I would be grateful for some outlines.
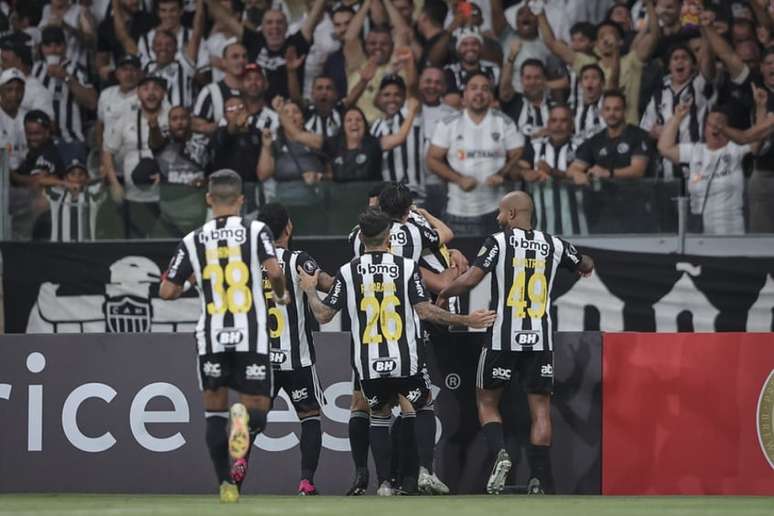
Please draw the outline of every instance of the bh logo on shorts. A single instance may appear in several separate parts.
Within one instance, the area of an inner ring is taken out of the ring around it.
[[[511,370],[503,368],[495,367],[492,371],[492,377],[496,379],[505,380],[511,380]]]
[[[245,372],[245,376],[246,380],[262,381],[266,379],[266,366],[264,365],[253,364],[247,366]]]

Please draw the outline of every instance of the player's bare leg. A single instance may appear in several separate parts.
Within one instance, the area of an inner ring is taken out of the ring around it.
[[[505,449],[501,415],[499,411],[499,406],[503,390],[503,386],[492,390],[477,388],[477,402],[479,418],[491,455],[497,454],[487,485],[487,493],[492,494],[500,494],[503,490],[506,479],[512,465],[511,459]]]
[[[417,411],[415,426],[416,430],[417,451],[419,460],[419,466],[418,486],[420,493],[424,494],[439,495],[444,495],[449,493],[448,487],[435,475],[433,468],[436,428],[436,422],[433,404],[432,393],[428,392],[426,405]]]
[[[203,390],[203,405],[205,410],[206,424],[206,442],[219,484],[221,502],[238,502],[239,493],[230,476],[227,426],[228,422],[228,391],[226,387],[221,387],[216,390]]]
[[[230,411],[231,425],[228,444],[230,454],[233,461],[230,475],[233,482],[240,487],[246,477],[249,457],[253,444],[257,436],[266,427],[267,414],[271,406],[271,398],[264,395],[256,395],[240,394],[240,402],[233,405]]]
[[[349,432],[349,437],[351,452],[355,467],[355,478],[352,486],[346,494],[350,496],[357,496],[366,494],[369,482],[368,461],[369,439],[369,422],[370,412],[368,404],[361,390],[353,390],[350,407]]]
[[[550,448],[552,440],[552,426],[550,414],[550,396],[546,394],[527,394],[531,419],[530,442],[528,453],[528,460],[531,472],[531,476],[528,486],[528,494],[543,494],[544,490],[551,487],[550,458]]]
[[[297,494],[305,496],[319,494],[314,485],[314,477],[318,464],[322,443],[322,437],[320,421],[320,411],[317,409],[306,411],[301,411],[297,413],[300,420],[302,429],[300,442],[301,450],[301,478]]]

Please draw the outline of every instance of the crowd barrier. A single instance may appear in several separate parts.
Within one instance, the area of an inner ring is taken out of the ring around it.
[[[772,334],[651,334],[586,332],[557,334],[555,355],[554,436],[551,454],[557,491],[564,494],[741,494],[774,495],[774,346]],[[19,335],[0,338],[0,492],[212,493],[216,483],[204,441],[204,419],[196,378],[193,340],[190,335]],[[475,366],[482,335],[471,335],[465,346],[431,348],[430,368],[438,420],[436,470],[455,493],[482,493],[490,464],[477,420],[474,399]],[[349,485],[352,468],[347,437],[351,375],[348,358],[349,336],[345,333],[317,333],[318,371],[328,404],[322,409],[323,447],[316,483],[323,494],[342,494]],[[294,492],[300,468],[299,426],[286,394],[279,396],[265,434],[257,439],[245,492],[288,494]],[[529,417],[524,393],[515,381],[502,404],[508,446],[516,464],[513,482],[524,485],[528,477],[522,449],[528,440]]]

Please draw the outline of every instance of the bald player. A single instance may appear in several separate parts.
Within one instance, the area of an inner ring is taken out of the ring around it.
[[[595,265],[589,256],[579,254],[575,247],[559,238],[534,229],[532,224],[533,202],[527,193],[516,191],[508,194],[500,201],[497,220],[503,231],[488,236],[471,268],[440,293],[440,301],[463,294],[480,283],[487,275],[491,273],[492,292],[490,308],[498,313],[486,346],[481,350],[476,379],[479,418],[491,455],[496,457],[487,485],[488,494],[501,494],[512,463],[504,444],[504,436],[499,405],[504,391],[517,374],[527,393],[531,417],[530,443],[527,455],[531,473],[527,488],[530,495],[553,491],[549,455],[552,436],[550,413],[550,398],[553,392],[553,327],[551,319],[551,291],[558,267],[564,267],[587,278]]]

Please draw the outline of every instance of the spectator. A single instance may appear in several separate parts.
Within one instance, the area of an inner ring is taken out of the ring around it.
[[[39,217],[33,234],[35,239],[45,239],[55,242],[79,242],[92,241],[96,239],[97,215],[101,205],[107,197],[102,180],[91,181],[83,159],[74,158],[67,163],[64,169],[62,184],[46,188],[44,192],[49,206],[48,212]]]
[[[486,61],[481,61],[481,52],[483,39],[480,33],[470,30],[464,30],[458,39],[456,48],[459,61],[452,63],[444,68],[446,76],[447,91],[444,102],[457,109],[461,108],[462,93],[468,77],[475,73],[482,73],[491,79],[493,84],[500,84],[500,68],[497,64]]]
[[[546,87],[545,67],[540,60],[529,59],[523,62],[521,72],[521,82],[524,94],[515,93],[511,83],[506,78],[511,76],[508,69],[504,75],[506,79],[501,80],[501,99],[503,112],[512,118],[516,124],[517,130],[527,136],[542,137],[545,133],[549,113],[548,102],[548,93]],[[504,68],[510,68],[518,51],[514,54],[513,48],[511,54],[504,64]]]
[[[137,85],[140,79],[140,61],[137,56],[125,55],[117,63],[115,74],[118,84],[104,89],[99,96],[97,112],[96,137],[97,147],[101,148],[106,138],[105,133],[110,130],[117,121],[128,113],[133,113],[139,109],[139,100],[137,96]]]
[[[451,36],[455,28],[461,24],[462,17],[457,15],[448,30],[444,30],[444,25],[449,9],[446,3],[442,0],[425,0],[416,24],[417,31],[421,38],[422,48],[416,59],[420,69],[430,66],[442,67],[449,63],[448,49]]]
[[[334,137],[342,127],[343,113],[347,106],[343,100],[339,102],[334,79],[331,77],[322,75],[315,78],[312,84],[311,104],[306,107],[304,111],[305,129],[311,132],[319,134],[326,138]]]
[[[388,150],[398,141],[395,135],[384,136],[380,140],[371,135],[365,116],[358,107],[354,106],[346,110],[343,117],[343,126],[340,134],[324,141],[324,151],[331,161],[332,179],[336,182],[367,181],[382,181],[382,157],[383,149]],[[410,124],[405,124],[408,129]]]
[[[156,237],[167,236],[182,237],[203,223],[206,215],[206,207],[203,201],[202,188],[205,183],[205,171],[208,165],[208,154],[206,138],[192,132],[190,111],[182,106],[174,106],[169,111],[169,131],[166,137],[158,124],[150,128],[149,145],[158,164],[160,191],[160,217],[153,233]]]
[[[626,122],[633,124],[638,123],[640,118],[638,108],[643,66],[652,54],[659,40],[659,30],[652,0],[647,0],[651,20],[648,26],[642,29],[632,44],[632,49],[624,56],[620,55],[624,34],[620,26],[613,22],[602,22],[597,28],[596,49],[597,55],[580,54],[564,43],[556,39],[545,15],[539,16],[540,29],[547,46],[559,58],[578,72],[587,64],[598,63],[603,70],[607,81],[607,89],[621,88],[627,100],[628,110],[626,114]]]
[[[21,72],[13,68],[9,68],[0,72],[0,134],[5,147],[9,152],[9,168],[13,170],[17,169],[27,153],[27,144],[24,132],[24,117],[27,111],[21,105],[25,89],[25,78]]]
[[[604,72],[598,64],[587,64],[580,70],[580,85],[581,95],[574,113],[574,120],[575,138],[579,143],[584,141],[596,134],[606,126],[602,115],[603,95],[605,80]]]
[[[0,62],[3,70],[16,69],[24,76],[25,85],[22,106],[25,110],[40,110],[46,112],[50,117],[54,117],[53,98],[51,94],[38,79],[31,75],[33,62],[31,49],[20,42],[18,38],[11,36],[1,39],[0,44]]]
[[[114,17],[120,12],[120,19],[124,20],[126,31],[135,43],[141,36],[151,30],[155,25],[155,19],[153,15],[141,9],[141,0],[112,0],[112,12],[103,19],[98,28],[98,35],[96,61],[97,69],[100,79],[104,82],[108,82],[112,71],[111,60],[117,64],[125,50],[119,39],[115,28]]]
[[[575,110],[581,99],[581,86],[578,73],[572,67],[564,64],[564,77],[547,82],[550,90],[566,90],[566,103],[571,109]],[[596,37],[596,28],[593,24],[586,22],[578,22],[571,27],[570,31],[571,37],[570,44],[570,48],[576,52],[586,54],[592,54]]]
[[[746,155],[759,149],[760,139],[769,136],[773,124],[771,119],[763,117],[752,130],[754,143],[740,146],[730,141],[724,130],[728,122],[727,116],[720,110],[714,110],[708,115],[705,130],[706,143],[684,143],[676,144],[679,128],[684,118],[690,114],[690,106],[686,103],[680,103],[662,132],[658,144],[659,153],[674,163],[687,163],[690,176],[688,186],[691,213],[698,220],[690,229],[709,234],[744,234],[744,174],[742,162]],[[766,94],[761,90],[762,95],[758,108],[758,113],[765,116]]]
[[[648,142],[648,134],[637,126],[626,123],[626,112],[627,100],[621,92],[609,91],[603,97],[603,117],[607,128],[585,141],[579,148],[569,170],[569,176],[579,185],[588,184],[591,178],[610,179],[636,179],[644,176],[647,170],[651,152]]]
[[[339,44],[339,49],[329,54],[323,66],[322,75],[333,78],[335,85],[338,98],[343,97],[348,92],[347,83],[347,75],[346,62],[344,52],[344,38],[350,23],[355,14],[351,7],[344,6],[340,6],[335,8],[331,16],[333,25],[333,37]]]
[[[206,52],[200,44],[204,31],[205,15],[204,0],[194,0],[197,15],[193,19],[193,27],[189,29],[182,24],[183,0],[158,0],[154,1],[157,18],[159,22],[158,26],[142,35],[137,39],[126,39],[128,35],[123,24],[119,23],[120,18],[116,17],[116,34],[124,33],[124,37],[118,35],[127,53],[139,54],[145,68],[149,63],[159,60],[155,46],[155,34],[160,31],[165,31],[174,36],[176,52],[170,60],[182,62],[187,60],[193,70],[208,64]]]
[[[278,114],[269,107],[265,96],[267,84],[263,71],[258,65],[252,63],[245,66],[245,70],[243,75],[241,91],[241,96],[247,112],[249,116],[248,121],[249,125],[259,130],[265,129],[269,129],[275,134],[279,126],[279,119]]]
[[[477,31],[482,35],[483,41],[481,54],[482,59],[497,63],[501,63],[503,58],[503,50],[497,38],[491,29],[491,23],[486,21],[491,19],[491,8],[487,2],[482,2],[480,5],[474,2],[469,2],[470,8],[470,14],[468,16],[464,7],[458,5],[458,13],[452,20],[447,30],[451,31],[453,35],[452,39],[455,43],[452,47],[456,45],[456,41],[461,33],[467,30]],[[487,9],[488,19],[484,14],[482,6]],[[457,19],[461,19],[458,25]]]
[[[289,97],[286,78],[287,74],[285,56],[289,47],[294,47],[298,56],[305,55],[309,52],[313,33],[323,14],[325,0],[315,0],[311,10],[299,31],[287,36],[288,23],[286,16],[282,11],[273,8],[264,12],[260,32],[245,27],[216,0],[206,0],[212,16],[240,38],[247,50],[250,61],[254,61],[264,70],[269,84],[267,95],[270,99],[278,95],[284,97]],[[303,85],[303,68],[298,69],[298,83]]]
[[[13,9],[9,16],[11,24],[11,35],[20,36],[24,39],[24,44],[31,46],[39,44],[41,36],[40,31],[36,25],[39,21],[40,9],[40,4],[33,2],[14,2]]]
[[[529,165],[528,169],[522,170],[521,177],[531,185],[530,191],[535,204],[536,228],[554,234],[571,235],[588,234],[588,226],[585,214],[582,190],[567,185],[567,173],[578,147],[578,142],[572,139],[573,130],[572,113],[568,106],[559,104],[551,108],[546,138],[532,139],[525,150],[524,159]]]
[[[108,181],[114,188],[114,195],[122,193],[116,187],[118,176],[112,160],[120,163],[124,186],[124,221],[126,234],[130,238],[146,238],[150,235],[159,215],[159,207],[158,166],[155,162],[149,143],[150,132],[158,125],[166,133],[168,126],[168,109],[163,102],[166,90],[166,83],[161,77],[148,76],[140,81],[136,91],[141,105],[137,111],[124,113],[106,137],[102,163],[103,169]]]
[[[263,182],[273,178],[276,182],[303,181],[307,184],[317,183],[323,179],[325,168],[321,152],[322,144],[321,139],[317,140],[314,145],[310,145],[293,137],[304,131],[302,107],[293,101],[286,101],[276,96],[271,105],[280,117],[281,129],[269,146],[264,138],[257,169],[258,177]],[[267,200],[273,196],[267,193]]]
[[[204,43],[204,47],[208,55],[208,64],[210,65],[212,73],[212,82],[218,82],[224,79],[225,75],[224,71],[225,67],[223,60],[224,50],[227,45],[238,41],[236,33],[232,32],[228,25],[216,20],[209,33]],[[221,5],[230,15],[234,15],[232,0],[219,0]]]
[[[40,81],[48,90],[51,96],[56,99],[54,103],[56,124],[60,137],[67,142],[78,141],[83,142],[85,138],[81,110],[85,109],[93,112],[97,107],[97,93],[95,89],[89,82],[86,70],[76,61],[71,60],[66,57],[66,46],[65,33],[60,27],[48,26],[43,29],[41,39],[41,52],[43,60],[36,63],[31,74]]]
[[[714,55],[706,49],[701,54],[702,63],[698,63],[694,55],[687,46],[678,45],[668,53],[669,73],[663,80],[663,86],[656,90],[648,105],[639,126],[649,132],[654,139],[658,139],[666,119],[670,118],[681,100],[690,106],[688,117],[683,117],[677,143],[699,143],[702,138],[703,123],[712,104],[717,97],[713,82],[715,77]],[[682,175],[680,169],[674,170],[671,162],[666,162],[663,168],[664,177],[668,180]]]
[[[51,0],[51,3],[43,7],[42,15],[38,27],[43,32],[47,26],[56,26],[66,34],[66,56],[68,60],[82,66],[87,65],[87,57],[85,49],[96,44],[96,24],[88,8],[76,3],[72,3],[68,0]]]
[[[475,74],[468,79],[464,93],[465,108],[463,112],[443,120],[436,126],[427,155],[428,168],[447,182],[449,187],[446,221],[456,234],[489,234],[497,231],[496,214],[497,201],[505,192],[504,181],[510,177],[513,169],[523,152],[524,141],[510,118],[498,111],[490,108],[493,99],[492,84],[487,75]]]
[[[15,185],[36,189],[43,187],[63,184],[61,178],[64,171],[64,167],[56,145],[52,137],[52,125],[50,117],[44,112],[39,110],[31,110],[24,115],[24,133],[28,150],[26,156],[16,171],[11,169],[10,178]]]
[[[240,91],[242,87],[242,78],[247,60],[246,48],[241,44],[236,42],[226,46],[223,51],[223,60],[225,75],[224,79],[216,83],[207,84],[199,93],[193,112],[192,126],[194,131],[205,135],[212,135],[218,126],[216,122],[224,119],[224,109],[225,103],[229,98],[240,95]]]

